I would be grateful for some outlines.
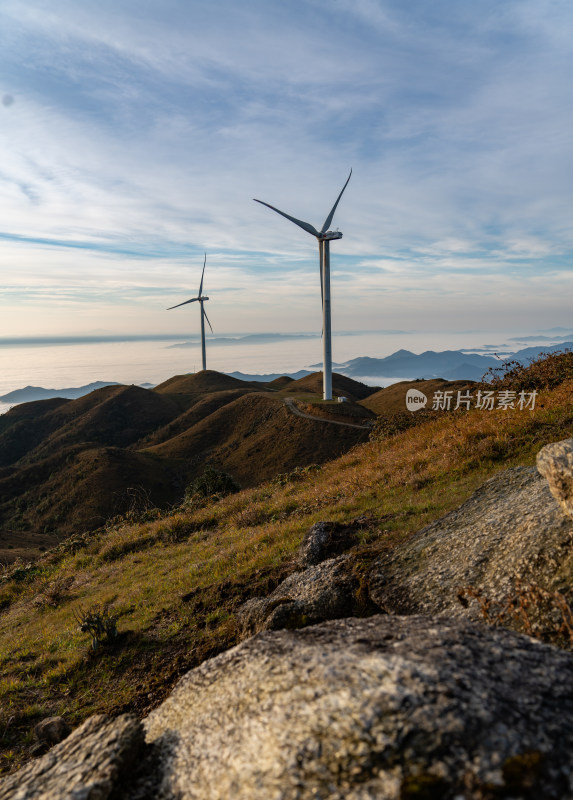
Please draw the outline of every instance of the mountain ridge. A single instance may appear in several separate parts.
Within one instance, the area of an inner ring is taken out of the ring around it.
[[[508,354],[503,359],[471,352],[466,349],[438,351],[427,350],[417,354],[405,349],[400,349],[383,358],[360,356],[335,365],[338,373],[353,378],[417,379],[480,380],[488,370],[498,368],[506,361],[515,360],[523,362],[537,358],[542,353],[553,353],[573,348],[573,340],[550,346],[531,346]],[[0,397],[0,403],[19,403],[58,397],[74,399],[104,386],[121,385],[116,382],[98,381],[84,386],[61,389],[48,389],[30,386],[15,390]],[[289,377],[296,380],[312,373],[308,368],[292,372],[272,373],[265,374],[234,372],[226,373],[229,377],[253,383],[269,383],[282,377]],[[152,388],[154,384],[144,383],[141,388]]]
[[[19,533],[67,536],[79,528],[90,531],[103,525],[109,517],[128,512],[137,496],[137,502],[165,509],[181,502],[187,485],[208,467],[227,473],[242,487],[252,486],[292,470],[332,460],[368,437],[368,429],[327,425],[319,418],[299,418],[284,404],[284,397],[301,398],[308,402],[322,402],[322,376],[318,374],[276,384],[244,381],[210,370],[188,375],[174,376],[150,390],[131,385],[109,384],[75,399],[51,398],[18,405],[0,417],[0,532],[11,531],[8,541],[16,545]],[[375,390],[336,372],[333,377],[334,393],[358,399],[368,396]],[[356,405],[353,412],[366,419],[373,412]],[[11,560],[7,545],[0,549],[0,560]],[[331,416],[340,410],[335,402]]]

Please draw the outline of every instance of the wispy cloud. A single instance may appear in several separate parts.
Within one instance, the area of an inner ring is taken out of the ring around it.
[[[473,4],[387,0],[297,0],[288,4],[258,0],[245,4],[216,0],[210,4],[179,0],[86,4],[65,0],[4,0],[1,30],[3,69],[0,94],[14,99],[0,106],[0,250],[3,266],[2,324],[20,331],[55,324],[32,299],[49,286],[52,303],[85,309],[68,322],[92,327],[120,303],[125,324],[166,329],[159,315],[141,313],[185,291],[204,250],[209,252],[209,280],[227,330],[263,330],[270,321],[309,329],[319,315],[316,242],[251,200],[255,196],[320,226],[352,165],[355,173],[335,218],[345,237],[333,247],[333,286],[348,293],[339,300],[348,328],[366,321],[374,328],[382,311],[372,299],[392,294],[389,325],[397,328],[407,307],[431,320],[446,308],[455,295],[477,327],[494,290],[521,323],[538,311],[549,325],[566,310],[561,292],[570,290],[569,268],[573,250],[570,130],[573,126],[572,6],[562,0],[478,0]]]

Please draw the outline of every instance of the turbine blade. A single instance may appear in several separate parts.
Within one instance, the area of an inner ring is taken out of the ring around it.
[[[203,303],[201,304],[202,310],[202,311],[208,323],[212,333],[214,333],[210,322],[204,307]]]
[[[189,300],[172,307],[171,307],[166,310],[171,310],[178,307],[185,305],[189,303],[195,302],[199,299],[198,298],[194,298]]]
[[[203,281],[205,269],[206,261],[206,254],[205,252],[205,256],[203,269],[202,274],[199,291],[199,297],[201,297],[202,293]]]
[[[257,202],[268,207],[289,220],[307,232],[314,236],[319,237],[320,233],[310,224],[293,217],[283,212],[269,204],[263,201],[253,199]]]
[[[323,234],[328,230],[330,226],[335,212],[338,204],[347,185],[349,181],[352,174],[352,168],[347,180],[342,189],[336,201],[321,230],[321,234]]]

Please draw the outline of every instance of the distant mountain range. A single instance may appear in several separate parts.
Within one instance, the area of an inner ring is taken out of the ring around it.
[[[282,334],[262,333],[260,334],[252,334],[235,337],[219,337],[209,338],[208,342],[209,346],[218,345],[222,345],[267,344],[282,341],[294,341],[318,338],[320,334]],[[197,347],[198,340],[193,339],[170,345],[165,349],[172,349]]]
[[[512,337],[509,341],[521,342],[534,341],[551,341],[555,342],[556,340],[561,341],[565,341],[573,339],[573,333],[568,333],[564,335],[544,336],[530,336]]]
[[[418,354],[402,349],[385,358],[359,357],[343,363],[334,363],[333,368],[340,374],[355,378],[393,378],[402,380],[427,379],[441,378],[447,380],[480,380],[490,367],[499,367],[505,360],[515,360],[525,363],[537,357],[543,352],[553,352],[567,348],[573,349],[573,340],[552,346],[541,346],[524,348],[514,353],[504,354],[503,358],[463,351],[428,351]],[[233,371],[232,376],[243,380],[256,381],[271,381],[280,376],[276,373],[264,375],[245,374]],[[294,373],[282,373],[297,380],[309,372],[301,370]],[[322,364],[313,364],[310,369],[322,369]]]
[[[445,351],[441,352],[427,351],[418,355],[406,350],[400,350],[390,356],[380,359],[365,357],[359,357],[348,362],[338,370],[351,378],[356,376],[410,379],[421,378],[442,378],[450,380],[464,379],[479,380],[490,367],[499,365],[499,361],[494,357],[465,353],[461,351]]]
[[[289,377],[296,381],[313,373],[309,370],[305,370],[304,369],[296,372],[288,373],[249,374],[237,371],[230,373],[225,373],[232,377],[240,380],[254,382],[270,382],[282,377]]]
[[[27,402],[56,398],[75,399],[79,398],[95,390],[108,386],[116,386],[121,384],[114,382],[106,382],[98,381],[79,387],[73,387],[61,389],[48,389],[41,387],[29,386],[10,392],[6,395],[0,396],[0,402],[17,404]],[[144,383],[139,387],[148,389],[153,388],[153,384],[149,383]]]
[[[410,351],[402,349],[385,358],[359,357],[337,366],[337,371],[346,376],[357,378],[396,378],[406,380],[421,378],[427,379],[440,378],[448,380],[480,380],[490,367],[499,367],[504,361],[515,360],[525,363],[537,357],[544,352],[554,352],[565,349],[573,349],[573,340],[552,346],[540,346],[524,348],[514,353],[505,355],[502,359],[492,356],[463,351],[426,351],[420,354],[415,354]]]
[[[428,351],[418,354],[402,349],[384,358],[360,357],[332,365],[339,374],[354,378],[378,378],[404,380],[441,378],[448,380],[480,380],[490,367],[498,367],[506,360],[515,360],[525,363],[545,352],[554,352],[565,349],[573,349],[573,341],[569,340],[556,345],[528,347],[506,355],[503,359],[461,350],[453,351]],[[57,390],[30,386],[0,396],[0,403],[13,404],[53,398],[76,399],[105,386],[119,385],[113,382],[95,382],[84,386]],[[322,365],[317,364],[310,368],[289,373],[251,374],[236,371],[228,374],[232,377],[243,381],[260,382],[270,382],[285,375],[297,381],[310,374],[313,369],[321,369]],[[154,384],[144,383],[141,388],[151,388]]]

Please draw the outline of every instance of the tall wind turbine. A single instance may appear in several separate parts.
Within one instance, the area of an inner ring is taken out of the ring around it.
[[[321,291],[323,319],[323,400],[332,400],[332,359],[331,326],[330,273],[330,241],[342,238],[342,232],[328,230],[339,202],[352,174],[352,169],[320,232],[310,224],[295,218],[281,211],[268,203],[255,199],[259,203],[268,207],[289,220],[307,232],[316,237],[318,241],[320,265]]]
[[[204,308],[204,302],[209,300],[209,296],[202,296],[203,283],[206,261],[206,252],[205,257],[198,296],[168,309],[169,310],[191,303],[198,301],[201,307],[201,333],[202,355],[202,369],[206,371],[206,356],[205,333],[205,329],[204,320],[206,319],[213,333],[213,330]]]

